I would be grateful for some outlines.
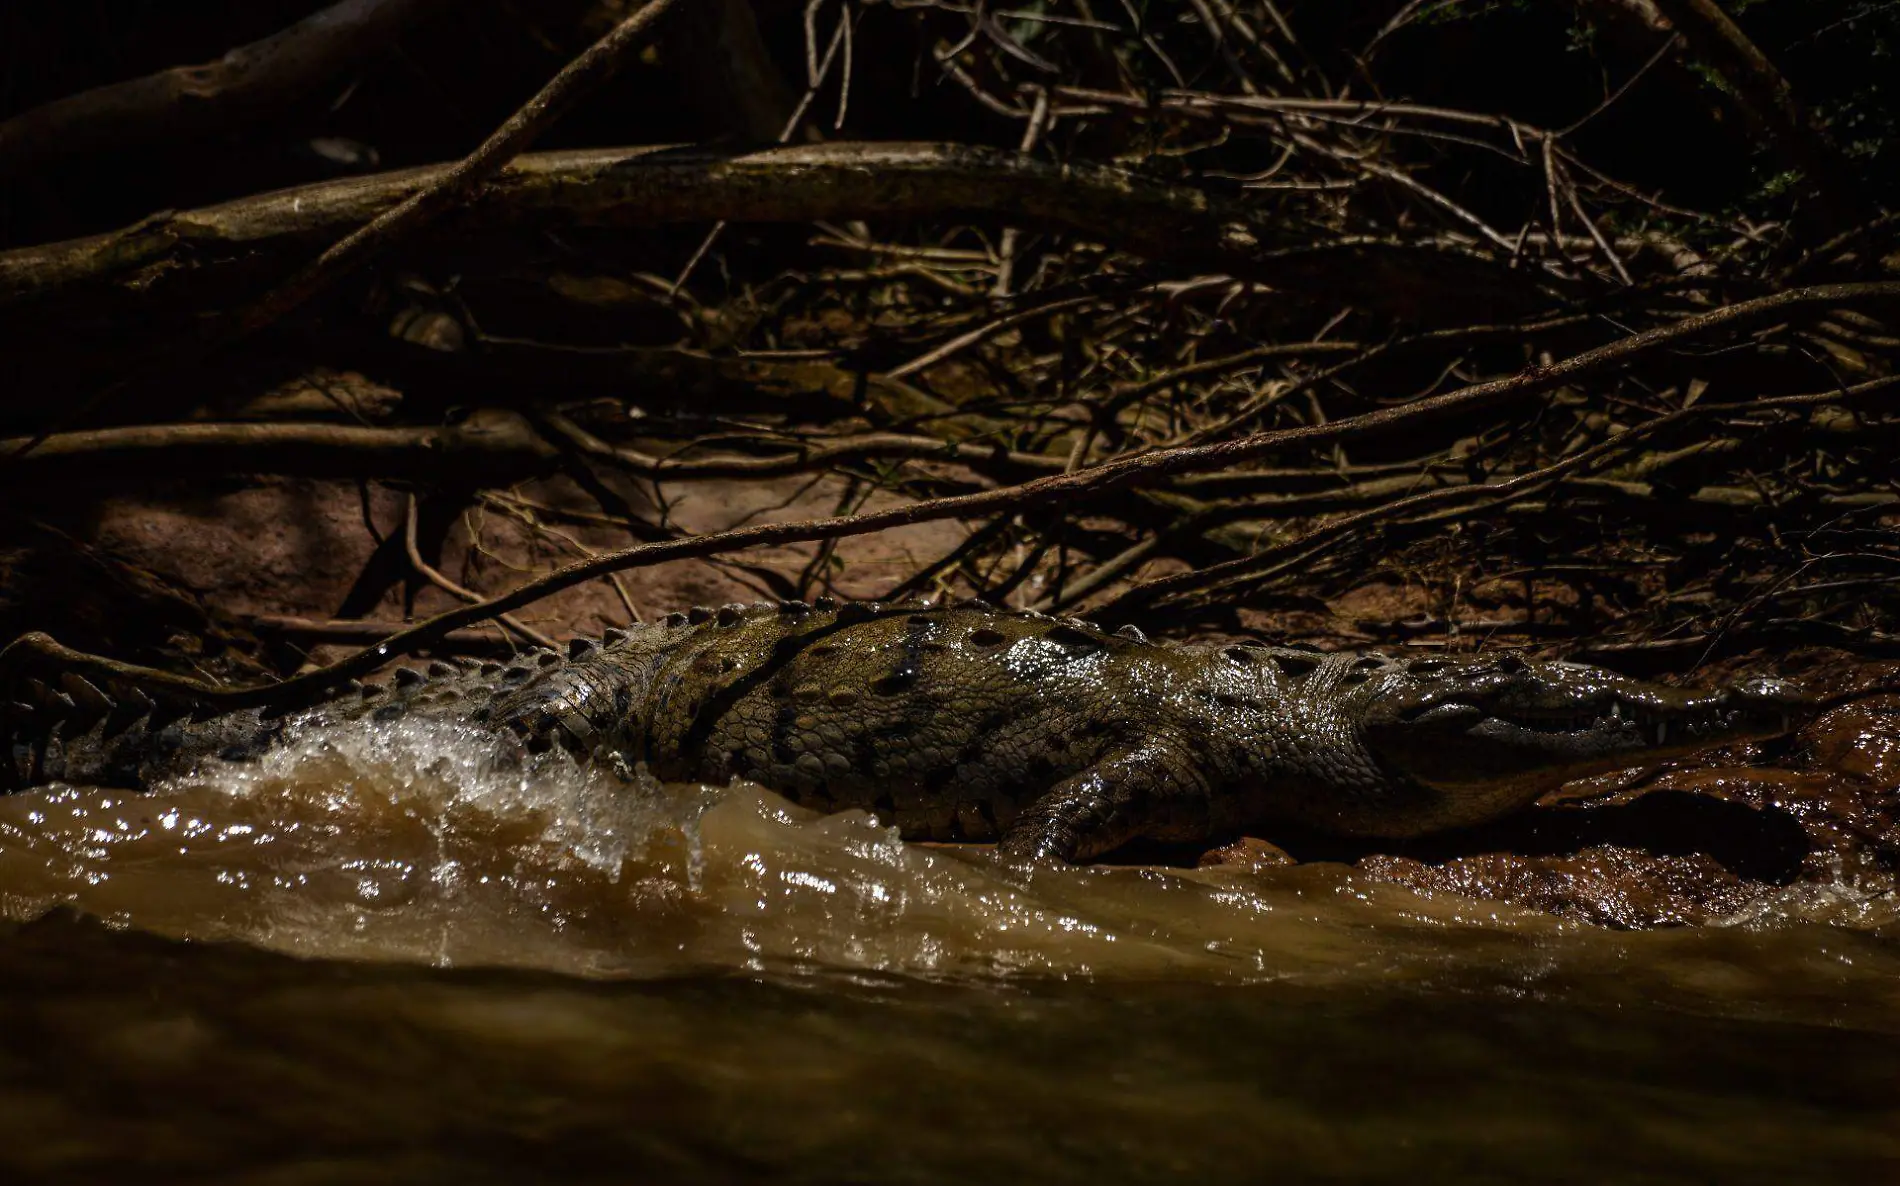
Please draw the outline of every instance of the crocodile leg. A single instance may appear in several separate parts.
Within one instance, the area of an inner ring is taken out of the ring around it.
[[[1153,745],[1110,758],[1061,782],[1021,813],[1008,827],[998,847],[1005,858],[1016,863],[1083,862],[1117,848],[1138,836],[1167,840],[1200,840],[1208,830],[1208,785],[1196,772],[1190,755],[1165,745]]]

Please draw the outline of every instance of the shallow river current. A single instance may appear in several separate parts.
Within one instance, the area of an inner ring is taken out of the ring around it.
[[[1330,863],[1255,870],[1099,867],[1021,875],[993,866],[985,850],[907,845],[862,812],[820,819],[754,787],[629,787],[563,763],[505,774],[483,769],[454,727],[413,722],[313,735],[254,766],[219,768],[145,796],[66,786],[0,801],[0,1181],[471,1181],[1096,1182],[1169,1180],[1900,1181],[1900,900],[1854,881],[1792,887],[1715,926],[1625,932],[1451,895],[1425,896]]]

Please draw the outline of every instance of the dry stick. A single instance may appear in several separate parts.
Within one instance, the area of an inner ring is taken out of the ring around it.
[[[996,318],[963,333],[919,356],[886,372],[884,378],[899,379],[922,371],[947,359],[963,349],[1009,328],[1059,312],[1104,300],[1102,295],[1089,294],[1051,302]]]
[[[542,522],[536,513],[539,506],[524,499],[503,497],[487,492],[478,492],[477,497],[483,504],[495,506],[521,523],[531,531],[553,539],[585,557],[598,556],[597,550],[588,547],[567,533]],[[644,618],[618,574],[610,573],[604,577],[616,594],[627,614],[629,622],[636,624],[644,622]],[[601,515],[597,517],[599,524],[622,529],[627,525],[624,519]]]
[[[1012,530],[1014,521],[1008,517],[998,517],[969,535],[937,560],[916,571],[882,595],[882,600],[895,600],[914,595],[932,585],[940,575],[965,564],[969,559]]]
[[[1305,376],[1282,388],[1266,384],[1238,408],[1221,420],[1195,429],[1177,439],[1180,444],[1199,445],[1231,432],[1249,419],[1294,396],[1311,390],[1341,375],[1390,354],[1421,345],[1481,341],[1491,337],[1520,336],[1587,323],[1592,319],[1587,314],[1573,314],[1534,322],[1489,326],[1471,326],[1425,332],[1394,339],[1363,349],[1353,357]],[[1137,387],[1137,394],[1147,394]]]
[[[999,444],[988,446],[933,437],[892,434],[869,434],[816,441],[775,456],[728,455],[691,459],[655,456],[609,444],[558,412],[542,412],[539,417],[543,425],[587,455],[652,482],[742,478],[756,480],[787,476],[878,460],[932,460],[954,462],[977,467],[1007,466],[1056,473],[1064,467],[1061,457],[1010,450]]]
[[[1184,473],[1220,469],[1258,458],[1287,445],[1317,443],[1484,408],[1545,392],[1577,378],[1627,362],[1644,353],[1712,331],[1754,325],[1809,306],[1900,297],[1900,282],[1869,282],[1794,289],[1704,313],[1512,376],[1322,424],[1264,432],[1240,439],[1120,458],[1073,474],[1052,475],[1015,486],[929,500],[858,515],[768,524],[638,545],[564,567],[481,604],[453,609],[394,633],[381,644],[278,684],[241,689],[220,688],[156,669],[126,664],[70,650],[41,632],[23,636],[0,653],[0,674],[37,656],[110,677],[128,678],[216,706],[260,705],[313,695],[374,670],[393,656],[426,646],[451,630],[526,606],[548,595],[614,571],[722,554],[747,548],[842,538],[943,519],[985,517],[1053,505],[1072,505],[1082,499]]]
[[[416,572],[445,592],[469,604],[480,604],[483,600],[481,595],[455,582],[427,563],[421,555],[418,543],[418,498],[412,493],[408,496],[404,540],[405,551],[409,563]],[[503,613],[496,616],[501,624],[533,644],[551,649],[557,649],[557,644],[552,638],[525,625],[512,615]]]
[[[24,176],[54,160],[87,154],[102,156],[128,150],[150,152],[254,126],[310,98],[313,91],[366,58],[417,21],[444,6],[444,0],[342,0],[269,37],[231,50],[218,60],[201,65],[177,67],[58,99],[0,122],[0,180]]]
[[[412,235],[449,209],[466,201],[482,184],[504,168],[580,98],[609,79],[659,18],[680,5],[683,0],[651,0],[578,56],[467,157],[447,169],[403,201],[358,228],[258,300],[220,321],[197,347],[198,358],[213,353],[271,325],[398,240]],[[6,459],[15,463],[63,424],[84,416],[122,389],[123,383],[107,386]]]
[[[1114,411],[1157,391],[1180,384],[1190,379],[1223,374],[1276,358],[1295,358],[1332,354],[1356,354],[1368,348],[1361,342],[1316,340],[1300,342],[1269,343],[1232,354],[1199,361],[1140,380],[1112,387],[1100,397],[1103,411]]]
[[[1425,486],[1472,485],[1462,474],[1416,470],[1335,489],[1268,497],[1242,502],[1209,504],[1184,515],[1166,528],[1154,532],[1094,567],[1065,587],[1060,598],[1046,598],[1031,608],[1053,613],[1077,604],[1162,552],[1173,540],[1240,520],[1263,520],[1305,517],[1346,509],[1372,501],[1382,502],[1397,493]]]
[[[1018,227],[1010,225],[1003,230],[997,250],[997,269],[990,295],[995,298],[1006,298],[1010,296],[1020,231]],[[1035,94],[1035,102],[1017,150],[1026,156],[1033,153],[1051,121],[1051,109],[1047,87],[1037,87]]]
[[[554,471],[559,455],[518,413],[485,410],[455,425],[416,427],[291,423],[196,423],[139,425],[49,434],[28,454],[29,438],[0,439],[0,489],[41,488],[69,483],[97,486],[154,476],[259,473],[319,477],[370,477],[432,481],[517,480]]]
[[[1497,483],[1447,487],[1423,492],[1330,521],[1298,537],[1247,557],[1139,584],[1097,609],[1110,617],[1153,605],[1158,600],[1195,589],[1226,584],[1238,578],[1260,575],[1262,570],[1295,556],[1304,564],[1320,545],[1326,545],[1369,525],[1416,511],[1456,505],[1467,501],[1509,502],[1581,469],[1590,468],[1623,452],[1663,429],[1711,415],[1804,406],[1858,398],[1900,387],[1900,376],[1889,376],[1834,391],[1762,399],[1740,404],[1696,405],[1640,424],[1615,437],[1554,464]]]

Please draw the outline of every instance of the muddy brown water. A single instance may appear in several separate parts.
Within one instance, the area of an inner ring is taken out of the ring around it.
[[[562,761],[504,774],[483,768],[473,737],[415,721],[314,734],[252,766],[213,769],[145,795],[63,786],[0,801],[0,1181],[499,1181],[1046,1182],[1336,1180],[1900,1181],[1900,901],[1889,879],[1855,870],[1766,892],[1709,926],[1624,931],[1446,892],[1418,892],[1339,863],[1256,869],[1100,867],[1013,874],[976,849],[907,845],[863,812],[816,818],[755,787],[625,786]]]

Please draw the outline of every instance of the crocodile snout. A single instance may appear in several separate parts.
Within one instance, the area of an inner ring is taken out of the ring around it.
[[[1817,701],[1800,687],[1786,680],[1770,678],[1750,678],[1730,687],[1728,698],[1731,704],[1764,727],[1770,727],[1785,733],[1808,719],[1818,708]]]

